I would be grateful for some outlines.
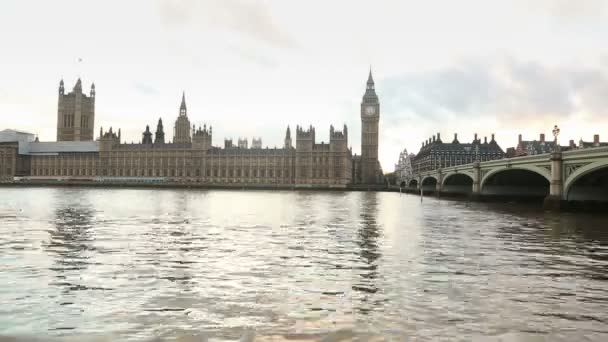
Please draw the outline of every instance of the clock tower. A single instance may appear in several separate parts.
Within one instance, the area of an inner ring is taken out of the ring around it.
[[[379,182],[377,176],[378,170],[378,140],[380,107],[378,97],[375,91],[375,86],[372,75],[371,68],[367,82],[366,90],[361,103],[361,181],[365,184],[374,184]]]

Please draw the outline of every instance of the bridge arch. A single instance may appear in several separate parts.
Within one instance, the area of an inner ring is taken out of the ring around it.
[[[421,181],[422,185],[428,185],[432,183],[435,184],[437,183],[437,178],[434,176],[428,175],[430,176],[424,176]]]
[[[564,200],[593,200],[605,202],[608,201],[608,159],[594,162],[584,166],[580,167],[570,174],[564,183],[563,196]]]
[[[472,193],[473,183],[474,182],[472,174],[465,173],[459,172],[461,173],[453,172],[455,173],[450,173],[444,176],[442,186],[442,191],[446,193],[463,194],[467,194]]]
[[[550,184],[550,171],[539,167],[522,165],[514,167],[502,167],[491,170],[484,175],[480,183],[480,187],[481,193],[485,195],[506,196],[529,197],[544,197],[549,194]]]
[[[463,176],[469,179],[473,182],[473,175],[472,173],[464,172],[454,172],[444,175],[442,184],[445,185],[455,181],[455,177],[458,179],[464,179],[464,178],[460,176]]]
[[[420,187],[423,191],[428,192],[435,192],[437,188],[438,179],[434,176],[430,176],[430,175],[422,178],[422,179]]]

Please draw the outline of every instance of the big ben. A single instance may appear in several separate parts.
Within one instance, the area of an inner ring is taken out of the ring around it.
[[[371,70],[370,70],[365,93],[362,100],[361,107],[361,181],[365,184],[375,184],[379,182],[378,177],[378,140],[380,108],[378,97],[375,91],[375,87]]]

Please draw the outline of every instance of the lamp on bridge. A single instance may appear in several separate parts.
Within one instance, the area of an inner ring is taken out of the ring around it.
[[[558,126],[556,124],[552,132],[554,137],[554,151],[558,152],[562,149],[559,147],[558,140],[558,135],[560,134],[560,130]]]

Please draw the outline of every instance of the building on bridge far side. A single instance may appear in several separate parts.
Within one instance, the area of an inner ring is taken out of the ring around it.
[[[553,152],[556,150],[556,143],[552,140],[546,140],[545,134],[541,133],[538,140],[523,140],[521,133],[518,137],[518,145],[514,148],[510,148],[507,152],[507,157],[518,157],[532,155],[545,154]],[[599,134],[593,135],[593,141],[586,142],[581,138],[577,144],[574,140],[570,140],[568,145],[564,146],[559,146],[559,151],[565,151],[588,148],[597,147],[608,146],[608,142],[601,142]]]
[[[457,134],[454,134],[454,139],[448,143],[443,142],[439,133],[423,142],[419,153],[411,158],[412,170],[416,173],[448,167],[472,163],[476,161],[486,161],[504,158],[505,153],[495,140],[493,133],[491,136],[489,143],[486,136],[482,142],[475,133],[472,143],[461,143],[458,139]]]

